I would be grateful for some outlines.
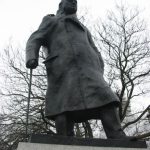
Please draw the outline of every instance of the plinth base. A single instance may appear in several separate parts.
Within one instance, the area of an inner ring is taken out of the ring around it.
[[[120,140],[102,139],[77,138],[71,137],[56,136],[44,135],[32,135],[30,141],[30,143],[19,143],[18,149],[16,150],[146,150],[147,148],[146,142],[144,141],[136,141]]]
[[[114,147],[98,147],[86,146],[82,146],[66,145],[60,145],[50,144],[46,144],[30,143],[19,143],[18,148],[17,150],[148,150],[145,148],[122,148],[116,147],[118,148]]]

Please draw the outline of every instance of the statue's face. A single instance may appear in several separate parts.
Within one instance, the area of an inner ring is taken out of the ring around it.
[[[72,14],[76,13],[77,9],[77,0],[63,0],[62,5],[63,8],[66,14]]]

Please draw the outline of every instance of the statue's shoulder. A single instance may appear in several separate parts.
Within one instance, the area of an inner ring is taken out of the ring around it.
[[[43,17],[43,21],[51,20],[51,19],[55,18],[55,15],[53,14],[49,14]]]
[[[53,14],[49,14],[44,17],[55,17],[55,15]]]
[[[39,29],[42,28],[44,28],[48,26],[55,21],[54,20],[55,16],[54,18],[55,15],[51,14],[47,14],[49,15],[44,16],[41,23],[39,27]]]

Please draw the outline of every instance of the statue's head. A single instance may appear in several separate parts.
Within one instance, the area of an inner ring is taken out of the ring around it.
[[[60,4],[59,5],[59,9],[57,13],[57,14],[60,13],[58,14],[62,13],[61,14],[63,13],[68,15],[71,14],[75,14],[77,11],[77,0],[61,0]]]

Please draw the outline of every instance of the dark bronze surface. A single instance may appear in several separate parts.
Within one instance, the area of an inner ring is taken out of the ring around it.
[[[73,126],[74,122],[81,122],[90,119],[101,119],[106,133],[107,137],[112,138],[121,138],[126,137],[124,133],[121,129],[120,123],[118,115],[116,111],[116,106],[119,105],[119,101],[118,97],[114,93],[106,82],[103,77],[104,69],[104,65],[103,60],[100,53],[94,43],[91,34],[87,28],[79,21],[76,15],[77,7],[77,0],[62,0],[60,4],[56,15],[48,15],[43,18],[42,22],[37,31],[34,32],[30,37],[27,43],[26,50],[26,67],[34,69],[38,66],[39,50],[41,46],[46,47],[47,51],[47,56],[44,62],[47,71],[48,85],[46,96],[45,116],[51,119],[55,119],[57,132],[62,135],[73,135]]]
[[[34,68],[38,65],[39,50],[42,45],[48,48],[47,57],[44,63],[45,63],[47,71],[48,83],[48,87],[46,97],[46,116],[54,116],[67,111],[73,111],[89,109],[100,107],[110,103],[117,102],[119,101],[117,96],[113,92],[105,81],[103,77],[104,67],[103,61],[100,53],[97,49],[93,41],[90,33],[86,27],[77,19],[76,14],[67,14],[59,12],[56,16],[47,15],[43,20],[38,30],[33,33],[30,37],[27,43],[26,50],[26,64],[28,68]],[[66,0],[62,0],[65,2]]]

